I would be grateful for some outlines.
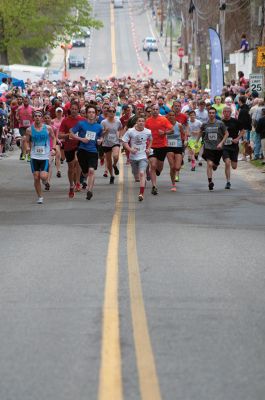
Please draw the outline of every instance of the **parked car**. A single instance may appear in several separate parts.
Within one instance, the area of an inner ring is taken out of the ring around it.
[[[72,67],[81,68],[85,69],[85,58],[83,56],[75,55],[70,55],[69,58],[69,69],[74,68]]]
[[[78,36],[74,36],[72,40],[72,46],[75,47],[86,47],[86,42],[84,37]]]
[[[146,37],[143,41],[143,51],[147,51],[148,47],[150,50],[151,51],[158,51],[158,49],[157,40],[153,37]]]
[[[85,38],[90,38],[91,34],[91,32],[89,28],[87,27],[81,27],[80,30],[80,35],[84,37]]]

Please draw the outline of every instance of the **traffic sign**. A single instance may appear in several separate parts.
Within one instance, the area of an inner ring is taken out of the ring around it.
[[[178,55],[180,58],[184,57],[185,53],[184,48],[181,47],[177,49],[179,50],[177,51]]]
[[[257,50],[257,67],[265,67],[265,46],[261,46],[263,47],[258,47]]]
[[[263,92],[264,88],[264,79],[263,74],[250,74],[249,77],[249,83],[251,91],[256,91],[259,93]]]

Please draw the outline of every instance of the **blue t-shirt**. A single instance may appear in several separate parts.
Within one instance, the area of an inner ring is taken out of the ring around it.
[[[98,152],[97,147],[97,140],[101,137],[103,129],[102,128],[100,124],[96,123],[91,124],[86,120],[80,120],[72,129],[73,133],[77,134],[79,137],[84,138],[88,138],[90,139],[88,143],[79,142],[79,148],[87,151],[88,152],[96,153]]]
[[[168,114],[170,112],[170,108],[168,106],[164,105],[162,107],[161,105],[159,111],[160,115],[164,115],[163,116]]]

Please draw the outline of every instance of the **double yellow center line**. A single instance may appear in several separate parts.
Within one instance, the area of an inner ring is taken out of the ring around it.
[[[119,311],[118,295],[119,287],[118,283],[119,271],[119,246],[120,228],[124,183],[123,161],[121,160],[122,167],[120,171],[120,177],[117,195],[115,211],[112,222],[107,257],[107,263],[105,289],[105,297],[103,311],[103,328],[101,354],[101,362],[98,397],[99,400],[123,400],[122,363],[121,355]],[[154,358],[149,333],[143,298],[136,242],[135,211],[135,205],[133,197],[132,181],[130,178],[129,183],[129,199],[127,227],[127,249],[130,297],[133,332],[140,391],[142,400],[161,400],[161,396]]]
[[[122,210],[124,183],[124,169],[123,160],[121,156],[120,165],[119,185],[116,200],[115,210],[111,227],[106,266],[105,294],[104,300],[100,374],[99,379],[98,400],[123,400],[122,360],[121,353],[119,312],[119,251],[120,225]],[[135,212],[135,205],[133,197],[132,179],[129,179],[129,191],[128,195],[129,199],[127,229],[127,249],[130,297],[133,332],[140,391],[142,400],[161,400],[161,396],[160,391],[148,327],[143,298],[138,259],[136,241]],[[113,77],[117,71],[115,38],[115,31],[114,8],[112,3],[110,7],[111,25],[112,72]]]

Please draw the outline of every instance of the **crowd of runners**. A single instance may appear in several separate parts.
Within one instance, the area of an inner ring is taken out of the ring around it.
[[[126,156],[126,163],[130,164],[135,181],[139,183],[139,201],[143,201],[147,181],[151,181],[151,194],[157,196],[159,177],[166,161],[170,168],[169,182],[171,191],[175,192],[183,163],[190,163],[191,174],[205,162],[209,191],[214,189],[213,171],[217,169],[222,158],[225,165],[225,189],[231,189],[231,169],[236,169],[238,160],[261,159],[265,156],[265,112],[264,99],[259,97],[258,93],[249,91],[247,80],[241,74],[238,81],[233,81],[224,87],[222,93],[212,99],[209,91],[202,90],[190,81],[174,83],[168,80],[156,81],[152,78],[144,80],[128,77],[120,79],[96,80],[88,81],[83,78],[78,81],[41,81],[37,83],[26,82],[26,89],[12,86],[12,82],[4,78],[0,87],[0,158],[4,158],[9,139],[20,148],[20,161],[30,163],[38,203],[43,203],[43,190],[49,190],[56,185],[54,181],[62,176],[61,167],[63,163],[67,163],[69,184],[68,197],[73,199],[76,193],[86,189],[86,200],[93,198],[95,174],[99,164],[104,177],[113,185],[119,172],[119,158],[122,151]],[[52,179],[52,169],[55,175]]]

